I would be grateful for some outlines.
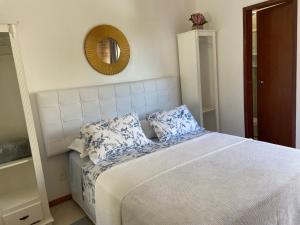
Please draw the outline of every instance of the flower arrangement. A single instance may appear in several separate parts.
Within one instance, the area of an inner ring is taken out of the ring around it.
[[[207,23],[207,22],[203,14],[199,13],[194,13],[196,14],[192,14],[190,19],[189,20],[193,22],[193,29],[203,29],[203,25]]]

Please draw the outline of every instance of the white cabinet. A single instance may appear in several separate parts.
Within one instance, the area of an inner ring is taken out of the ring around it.
[[[217,58],[216,39],[216,31],[210,30],[195,30],[183,33],[177,35],[178,41],[179,60],[180,66],[180,74],[182,98],[183,104],[187,105],[198,122],[209,131],[219,131],[219,113],[218,90]]]
[[[16,28],[16,25],[10,24],[0,24],[0,41],[3,48],[0,48],[0,55],[2,62],[1,66],[2,72],[0,78],[5,81],[6,88],[1,87],[1,96],[6,97],[1,99],[1,107],[8,109],[7,116],[2,116],[1,129],[4,123],[7,129],[2,129],[0,137],[1,142],[12,140],[22,137],[30,140],[31,157],[16,160],[0,164],[0,225],[35,224],[38,220],[40,224],[52,224],[53,220],[49,208],[41,159],[34,123],[29,95],[26,83]],[[16,107],[17,97],[20,104]],[[11,126],[11,124],[16,125],[24,125],[22,126]],[[22,123],[18,120],[22,118]],[[13,89],[14,93],[9,92]],[[8,108],[13,106],[12,110]],[[15,114],[18,110],[19,114]],[[14,116],[9,112],[13,112]]]

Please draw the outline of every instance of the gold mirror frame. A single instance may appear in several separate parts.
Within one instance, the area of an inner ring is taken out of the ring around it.
[[[119,73],[125,69],[129,62],[130,56],[130,47],[128,41],[123,33],[117,28],[110,25],[99,25],[90,30],[85,39],[84,48],[86,57],[90,65],[97,71],[102,74],[107,75],[114,75]],[[111,38],[115,40],[119,46],[120,50],[120,56],[117,62],[112,64],[108,64],[102,61],[97,53],[97,49],[98,43],[102,40],[106,39]]]

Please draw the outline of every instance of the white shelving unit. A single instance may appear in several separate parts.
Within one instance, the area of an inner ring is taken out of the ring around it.
[[[194,30],[177,35],[178,41],[179,58],[180,68],[180,74],[182,97],[182,102],[188,106],[194,116],[201,125],[207,129],[213,131],[220,131],[219,122],[219,113],[218,90],[217,58],[216,39],[216,31],[212,30]]]
[[[29,139],[32,157],[30,157],[0,164],[0,225],[29,225],[33,224],[40,225],[52,224],[53,220],[49,208],[41,160],[36,134],[32,112],[28,89],[27,89],[23,66],[21,58],[20,51],[16,29],[16,25],[12,24],[0,24],[1,43],[0,54],[1,57],[6,57],[7,61],[13,61],[15,68],[11,68],[11,64],[7,64],[10,70],[15,69],[16,73],[14,74],[9,74],[9,76],[16,76],[16,85],[18,86],[21,100],[20,106],[21,114],[24,115],[24,124],[26,123],[25,129]],[[8,74],[6,71],[4,74]]]

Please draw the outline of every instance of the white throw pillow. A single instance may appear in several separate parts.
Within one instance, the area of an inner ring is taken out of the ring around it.
[[[200,127],[188,109],[185,105],[184,105],[170,111],[157,112],[152,114],[148,116],[148,120],[153,128],[157,136],[161,142],[167,141],[174,137],[177,137],[189,133],[199,131],[199,132],[205,130]]]
[[[75,138],[71,144],[68,148],[71,150],[78,151],[76,152],[80,153],[80,158],[84,158],[88,156],[88,152],[85,146],[85,139],[81,138]]]
[[[136,147],[142,147],[151,143],[151,142],[145,135],[142,130],[138,117],[137,113],[132,113],[121,117],[117,117],[113,119],[96,123],[90,124],[86,126],[82,130],[83,134],[85,137],[86,143],[91,161],[97,164],[101,161],[107,159],[111,159],[122,155],[131,148]]]

